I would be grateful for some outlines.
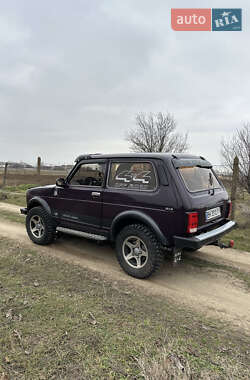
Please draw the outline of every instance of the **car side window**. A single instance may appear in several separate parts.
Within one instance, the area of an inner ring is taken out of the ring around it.
[[[78,169],[77,171],[69,181],[70,185],[95,186],[101,186],[103,185],[105,169],[106,165],[105,163],[83,163]]]
[[[131,190],[147,191],[151,191],[155,189],[157,184],[156,179],[155,172],[152,164],[148,162],[113,162],[111,165],[108,182],[108,187],[119,188],[123,188]]]

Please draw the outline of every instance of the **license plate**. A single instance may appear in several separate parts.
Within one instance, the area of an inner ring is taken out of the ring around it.
[[[216,218],[221,216],[221,212],[220,207],[217,207],[206,211],[205,216],[206,214],[206,221]]]

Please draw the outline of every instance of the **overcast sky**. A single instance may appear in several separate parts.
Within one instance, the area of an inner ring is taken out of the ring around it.
[[[221,163],[220,152],[220,140],[229,135],[245,121],[250,120],[250,64],[249,1],[222,1],[112,0],[52,0],[11,0],[0,2],[0,160],[35,162],[35,156],[40,155],[43,161],[49,163],[71,163],[78,154],[96,152],[126,152],[130,149],[124,139],[125,131],[134,126],[136,113],[143,111],[168,111],[174,114],[179,131],[189,131],[190,152],[205,156],[215,164]],[[208,7],[243,7],[243,32],[178,32],[171,30],[170,7]]]

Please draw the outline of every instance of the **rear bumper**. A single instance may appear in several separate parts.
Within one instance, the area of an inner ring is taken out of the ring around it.
[[[174,236],[175,246],[178,248],[189,248],[198,249],[205,245],[207,245],[216,241],[220,238],[225,234],[232,230],[236,226],[236,222],[232,221],[227,221],[227,222],[219,227],[207,232],[191,237]]]
[[[27,215],[27,208],[20,208],[20,210],[21,214],[26,215]]]

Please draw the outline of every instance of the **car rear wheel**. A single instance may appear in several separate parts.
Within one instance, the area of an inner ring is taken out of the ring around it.
[[[163,260],[163,252],[159,242],[152,231],[143,225],[138,224],[135,224],[124,227],[118,235],[116,241],[116,255],[119,263],[125,272],[134,277],[139,278],[146,278],[152,275],[160,266]]]
[[[26,219],[26,228],[28,235],[33,242],[40,245],[45,245],[49,244],[54,240],[56,232],[56,227],[50,215],[46,211],[43,207],[34,207],[28,211]]]

